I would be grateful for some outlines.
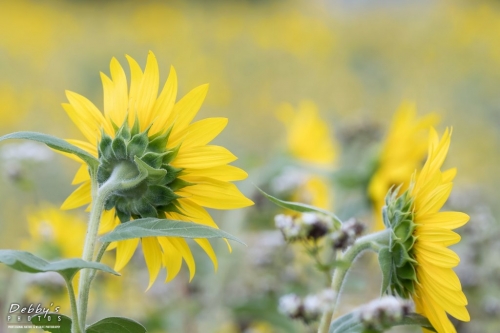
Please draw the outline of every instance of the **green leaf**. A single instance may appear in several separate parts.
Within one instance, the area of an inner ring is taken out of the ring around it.
[[[46,316],[42,314],[34,316],[30,319],[32,324],[38,326],[45,326],[41,327],[44,331],[54,333],[71,333],[71,328],[72,322],[71,318],[68,317],[61,314],[51,313]]]
[[[73,277],[79,270],[87,268],[99,270],[116,275],[120,275],[109,267],[101,263],[88,262],[78,258],[61,260],[56,262],[50,263],[28,252],[13,250],[0,250],[0,262],[5,264],[18,271],[30,273],[56,272],[62,275],[67,281],[71,281]]]
[[[0,137],[0,141],[11,139],[23,139],[40,142],[45,144],[50,147],[56,150],[67,153],[73,154],[80,158],[85,162],[92,168],[97,168],[99,161],[93,156],[89,153],[82,149],[73,145],[62,139],[49,135],[41,133],[35,132],[27,132],[17,132],[5,135]]]
[[[137,322],[127,318],[117,317],[110,317],[101,320],[87,327],[86,333],[144,333],[148,331],[141,325]]]
[[[384,247],[379,251],[378,255],[378,259],[379,263],[383,276],[381,295],[383,295],[388,288],[392,278],[392,255],[388,247]]]
[[[332,218],[334,222],[336,227],[340,227],[342,223],[340,219],[333,213],[323,209],[309,205],[301,203],[285,201],[279,199],[268,194],[259,188],[256,188],[269,200],[279,206],[283,208],[288,209],[299,212],[314,212],[323,214],[328,216]]]
[[[146,237],[156,237],[161,236],[172,237],[195,238],[226,238],[244,244],[241,240],[224,231],[196,223],[166,219],[150,218],[143,218],[120,224],[112,231],[100,238],[102,242],[111,242],[130,239]]]
[[[359,309],[357,309],[345,315],[338,318],[332,322],[330,328],[329,333],[364,333],[369,332],[365,326],[359,321]],[[403,316],[402,319],[389,325],[385,325],[385,329],[387,330],[395,326],[413,325],[420,326],[426,329],[431,331],[436,332],[430,323],[428,319],[418,314],[414,313],[410,313],[410,314]]]

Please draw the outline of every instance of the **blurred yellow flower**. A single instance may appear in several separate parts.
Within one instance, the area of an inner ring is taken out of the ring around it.
[[[114,194],[108,199],[107,210],[103,214],[100,233],[109,232],[121,222],[144,217],[156,217],[195,222],[213,227],[218,227],[204,208],[231,209],[244,207],[254,204],[243,195],[231,181],[242,180],[248,176],[244,171],[228,164],[238,159],[225,148],[208,144],[226,127],[227,118],[210,118],[191,123],[202,105],[209,87],[205,84],[194,89],[176,103],[177,87],[177,76],[173,67],[163,89],[159,95],[159,71],[155,56],[150,51],[144,73],[134,59],[127,56],[131,74],[129,86],[124,69],[114,57],[110,63],[111,78],[101,73],[104,91],[104,114],[84,96],[71,92],[66,93],[70,104],[62,104],[69,116],[89,141],[67,140],[101,159],[100,171],[101,183],[110,177],[106,168],[124,160],[134,164],[134,157],[142,159],[154,169],[167,171],[158,185],[143,185],[144,194],[133,190],[122,195]],[[184,260],[189,268],[191,280],[195,273],[195,262],[187,242],[182,238],[168,237],[150,237],[141,239],[144,256],[150,275],[150,287],[163,266],[167,269],[167,282],[173,279],[178,273]],[[77,158],[82,164],[75,177],[73,184],[83,183],[63,204],[62,209],[71,209],[91,203],[90,178],[86,165]],[[129,262],[139,243],[139,238],[117,242],[115,270],[120,270]],[[111,142],[116,143],[118,135],[128,137],[127,150],[121,155],[111,148]],[[217,259],[208,239],[195,239],[197,243],[202,247],[217,268]]]
[[[384,228],[381,211],[384,205],[387,192],[392,186],[396,186],[403,184],[399,192],[402,193],[408,188],[408,181],[410,176],[421,164],[425,156],[427,144],[426,141],[427,131],[430,127],[438,122],[438,116],[435,114],[430,114],[420,118],[416,118],[416,112],[415,105],[404,101],[395,114],[379,156],[378,166],[370,181],[368,188],[368,194],[373,204],[375,220],[375,229],[380,230]]]
[[[444,212],[439,211],[447,200],[451,192],[456,171],[455,167],[444,172],[440,170],[445,159],[450,145],[451,132],[447,129],[440,140],[436,131],[432,128],[430,134],[428,153],[428,157],[421,171],[416,176],[409,189],[409,200],[413,200],[410,209],[414,230],[412,239],[414,243],[409,252],[410,256],[416,262],[411,270],[416,272],[416,280],[409,284],[402,284],[398,287],[404,289],[403,293],[409,292],[416,305],[416,311],[428,318],[438,333],[456,333],[456,330],[448,318],[447,313],[456,318],[463,321],[469,321],[470,317],[466,308],[467,300],[462,291],[460,281],[452,268],[457,266],[460,260],[457,254],[446,247],[460,242],[461,237],[451,230],[464,225],[470,219],[467,214],[452,211]],[[409,275],[405,273],[402,277],[403,280]],[[426,333],[430,331],[423,329]]]
[[[325,167],[331,167],[337,157],[338,149],[336,143],[332,139],[330,130],[325,121],[320,118],[316,105],[312,102],[308,101],[304,101],[300,105],[297,112],[294,111],[291,105],[287,104],[281,106],[277,113],[277,117],[285,124],[287,131],[287,148],[293,157],[303,162]]]
[[[335,163],[337,156],[338,148],[336,142],[333,141],[332,134],[327,124],[319,115],[316,105],[310,101],[302,101],[296,113],[293,109],[291,105],[287,104],[281,106],[277,113],[277,117],[285,124],[287,131],[286,141],[288,150],[293,157],[299,161],[305,163],[324,169],[331,169]],[[320,208],[329,209],[331,205],[333,193],[330,188],[328,180],[323,177],[315,175],[307,175],[304,181],[295,192],[293,199],[295,201],[305,202]]]
[[[77,216],[63,212],[59,208],[47,206],[33,212],[28,215],[28,230],[31,238],[23,241],[23,247],[43,254],[47,257],[54,258],[75,258],[80,257],[82,252],[87,225],[84,220]]]

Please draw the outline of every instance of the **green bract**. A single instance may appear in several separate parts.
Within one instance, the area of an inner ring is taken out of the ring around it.
[[[390,243],[388,247],[382,249],[379,253],[379,260],[384,270],[384,279],[383,292],[389,288],[393,294],[395,293],[405,298],[409,298],[410,294],[414,292],[414,284],[417,280],[416,272],[415,268],[418,263],[414,259],[412,251],[416,238],[413,234],[416,226],[413,220],[413,200],[408,190],[398,197],[399,188],[389,191],[386,197],[386,205],[383,209],[383,221],[386,227],[392,230],[392,235]]]
[[[106,183],[112,176],[114,171],[120,169],[121,180],[130,182],[136,179],[134,183],[114,191],[108,198],[105,205],[106,211],[115,208],[117,215],[122,223],[134,219],[150,217],[165,218],[165,212],[179,212],[175,204],[175,200],[180,197],[173,192],[191,184],[177,178],[183,169],[173,167],[170,163],[177,154],[180,146],[171,149],[165,148],[172,129],[148,137],[149,128],[142,132],[139,131],[139,123],[137,119],[131,129],[126,120],[120,128],[115,127],[116,135],[112,138],[104,132],[98,146],[98,158],[100,162],[97,173],[97,178],[99,185]]]

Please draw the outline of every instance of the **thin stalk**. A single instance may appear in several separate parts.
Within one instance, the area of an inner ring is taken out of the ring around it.
[[[331,288],[335,293],[335,299],[330,310],[324,312],[319,326],[318,333],[328,333],[334,312],[335,312],[336,306],[340,297],[340,292],[347,273],[357,256],[366,250],[370,249],[376,251],[381,247],[378,243],[386,244],[389,242],[389,238],[392,231],[388,229],[359,238],[339,259],[349,264],[345,267],[341,266],[337,267],[333,275],[331,286]]]
[[[110,244],[111,243],[107,242],[102,244],[96,257],[95,262],[100,262],[107,248]],[[90,281],[92,282],[95,277],[96,273],[97,275],[97,270],[93,270],[91,274]]]
[[[70,300],[72,315],[72,323],[71,332],[74,333],[80,333],[82,332],[80,327],[78,311],[75,294],[71,279],[70,281],[65,279],[66,285],[67,287]]]

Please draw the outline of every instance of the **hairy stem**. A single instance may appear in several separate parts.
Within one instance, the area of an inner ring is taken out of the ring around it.
[[[72,315],[72,323],[71,332],[74,333],[81,333],[81,327],[80,327],[78,311],[75,294],[72,282],[71,280],[67,280],[65,279],[67,287],[70,300]]]
[[[358,239],[339,259],[349,264],[345,267],[341,266],[337,267],[333,275],[331,286],[331,289],[335,292],[336,296],[331,308],[323,314],[318,331],[318,333],[328,333],[334,312],[335,312],[336,306],[340,297],[340,292],[347,273],[357,256],[366,250],[370,249],[376,251],[380,248],[380,243],[385,244],[389,242],[390,235],[392,231],[388,229],[382,231],[364,236]]]

